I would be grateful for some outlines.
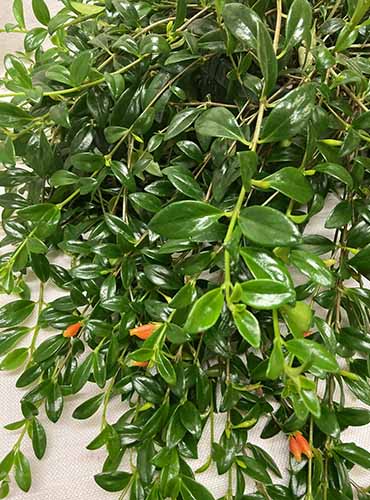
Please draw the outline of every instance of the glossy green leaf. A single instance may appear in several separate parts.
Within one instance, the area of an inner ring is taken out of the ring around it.
[[[177,113],[171,121],[164,137],[165,141],[169,140],[175,137],[180,134],[191,126],[199,115],[201,111],[197,109],[192,109],[190,108]]]
[[[262,142],[267,143],[279,141],[291,138],[301,133],[305,130],[308,121],[314,109],[315,94],[315,90],[312,84],[306,84],[288,93],[284,98],[279,101],[268,116],[264,123],[262,131]]]
[[[370,253],[370,245],[367,245],[366,247],[360,250],[360,252],[350,259],[349,264],[357,271],[365,276],[368,276],[370,272],[370,265],[369,261]]]
[[[80,14],[89,16],[98,14],[102,12],[105,8],[101,6],[90,4],[84,4],[80,2],[75,1],[71,1],[70,3],[73,8],[74,9]]]
[[[32,6],[35,16],[40,23],[47,26],[50,20],[50,13],[47,5],[44,0],[32,0]]]
[[[308,390],[301,390],[300,392],[300,396],[304,404],[308,410],[314,417],[319,418],[320,418],[321,412],[320,402],[315,392]]]
[[[76,85],[80,85],[87,77],[90,71],[91,67],[91,57],[89,52],[82,52],[73,62],[70,69],[70,74],[72,82]]]
[[[189,432],[199,438],[201,434],[202,428],[200,413],[199,411],[191,401],[186,401],[180,408],[179,413],[181,421],[183,425],[187,430]]]
[[[265,466],[255,459],[251,457],[244,456],[238,459],[238,464],[247,475],[257,481],[264,483],[271,483],[271,478],[266,470]]]
[[[238,153],[237,152],[238,162],[239,162],[241,175],[244,188],[249,192],[251,185],[251,181],[257,169],[258,158],[256,153],[253,151],[243,151]]]
[[[55,335],[43,341],[37,348],[34,353],[34,360],[37,362],[41,362],[47,359],[56,354],[68,343],[68,339],[61,335]]]
[[[131,479],[132,475],[129,473],[121,471],[114,471],[110,472],[103,472],[96,475],[93,477],[98,485],[105,490],[111,492],[116,492],[124,490],[129,483]]]
[[[171,183],[177,190],[186,196],[193,199],[197,200],[201,200],[204,196],[202,191],[199,185],[188,170],[184,167],[178,166],[174,166],[166,168],[162,171],[168,178]]]
[[[288,15],[285,27],[285,42],[284,49],[285,51],[299,44],[303,40],[307,40],[310,32],[312,21],[312,9],[310,3],[306,0],[294,0],[289,9]]]
[[[302,204],[308,203],[313,198],[313,190],[307,178],[297,169],[293,167],[284,167],[273,174],[264,178],[263,181],[268,182],[271,187],[284,194],[288,197]]]
[[[44,428],[38,419],[34,418],[32,422],[32,444],[34,452],[37,458],[40,459],[44,456],[46,448],[47,443],[47,439],[46,434]]]
[[[289,288],[293,288],[293,282],[288,269],[283,261],[274,256],[274,254],[262,249],[250,247],[244,247],[246,248],[241,248],[240,253],[255,279],[269,279],[281,282]]]
[[[17,369],[24,364],[28,357],[28,348],[17,348],[6,355],[2,360],[0,364],[0,370],[4,370],[8,371]]]
[[[16,300],[5,305],[0,308],[0,328],[12,327],[18,325],[28,318],[34,309],[35,303],[29,300]]]
[[[260,328],[258,321],[254,315],[243,306],[235,306],[232,312],[234,321],[240,334],[252,347],[257,348],[259,347],[261,339],[261,335]]]
[[[319,285],[327,287],[333,286],[334,282],[334,277],[331,271],[326,267],[324,263],[320,258],[315,255],[305,251],[301,250],[292,250],[290,254],[290,260],[293,265],[301,272],[307,276],[313,281]]]
[[[323,346],[313,341],[306,339],[295,339],[287,342],[286,346],[290,353],[294,355],[303,363],[311,359],[313,364],[318,368],[330,372],[336,372],[340,369],[338,363],[333,354],[332,354]]]
[[[366,450],[360,447],[353,443],[342,443],[334,446],[334,451],[347,460],[351,462],[367,469],[370,469],[370,453]]]
[[[14,104],[5,102],[0,102],[0,121],[4,127],[8,127],[10,128],[24,125],[32,119],[32,116],[26,111],[19,107]]]
[[[245,282],[241,284],[241,301],[250,306],[256,309],[275,309],[280,307],[285,304],[294,302],[295,298],[295,292],[282,283],[274,281],[270,279],[258,279]]]
[[[223,13],[223,17],[228,30],[237,38],[246,44],[247,47],[256,50],[257,48],[257,34],[258,26],[261,22],[261,21],[256,12],[250,8],[240,3],[226,3]]]
[[[157,357],[156,365],[159,373],[164,380],[170,385],[174,385],[176,382],[176,373],[173,366],[170,361],[165,355],[161,354]]]
[[[252,242],[265,247],[288,246],[295,246],[300,242],[301,236],[296,226],[283,214],[274,208],[259,206],[252,206],[242,210],[239,219],[239,225],[244,235]]]
[[[196,500],[200,499],[205,500],[214,500],[213,495],[202,485],[191,478],[192,477],[182,476],[181,481],[181,494],[184,500]]]
[[[319,429],[327,435],[331,436],[336,439],[340,437],[340,429],[338,421],[335,412],[331,409],[324,405],[321,405],[321,414],[319,418],[315,418],[315,422]]]
[[[180,27],[183,23],[185,19],[187,11],[187,0],[177,0],[176,7],[176,18],[174,24],[174,29],[176,29]]]
[[[31,486],[32,481],[31,476],[31,472],[30,465],[28,460],[22,452],[19,450],[15,452],[14,461],[14,469],[15,469],[14,473],[16,482],[20,489],[25,492],[28,492]]]
[[[240,128],[233,114],[228,109],[215,107],[204,112],[197,120],[195,124],[196,133],[203,135],[228,139],[239,141],[245,143],[246,141],[243,136]]]
[[[210,328],[216,323],[221,313],[224,303],[223,293],[221,287],[207,292],[195,302],[189,314],[184,327],[184,331],[195,334]]]
[[[221,211],[215,207],[206,203],[195,201],[184,201],[173,203],[160,210],[152,219],[149,226],[153,231],[167,238],[182,239],[188,239],[202,234],[203,232],[212,227],[222,215]]]
[[[87,400],[75,409],[72,416],[77,419],[86,419],[90,417],[97,412],[102,403],[104,398],[104,394],[99,394]]]
[[[257,24],[257,56],[261,69],[264,80],[263,96],[268,96],[273,89],[277,79],[278,73],[278,66],[271,38],[267,29],[264,24],[261,22]]]
[[[25,28],[24,9],[23,4],[23,0],[14,0],[13,3],[13,14],[20,28],[24,29]]]
[[[332,177],[341,182],[345,184],[351,188],[353,187],[353,180],[350,174],[343,166],[333,163],[323,163],[315,166],[315,171],[320,172]]]

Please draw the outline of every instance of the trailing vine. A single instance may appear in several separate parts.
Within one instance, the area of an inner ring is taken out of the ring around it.
[[[355,464],[370,470],[370,452],[341,438],[345,428],[370,424],[370,348],[369,325],[370,229],[368,145],[370,141],[369,76],[369,0],[322,0],[194,1],[62,0],[63,8],[52,17],[45,0],[31,1],[39,27],[27,29],[22,0],[13,0],[14,24],[7,24],[0,32],[24,35],[24,51],[6,56],[0,99],[0,176],[3,237],[0,261],[0,288],[10,299],[0,310],[0,370],[19,370],[16,386],[24,390],[21,405],[23,419],[5,426],[18,434],[13,447],[0,463],[0,498],[5,498],[15,482],[22,491],[30,490],[32,462],[24,453],[24,440],[31,439],[36,459],[43,459],[48,442],[42,419],[58,422],[65,404],[73,405],[74,396],[89,385],[95,394],[74,409],[73,417],[82,420],[99,413],[101,424],[88,450],[106,449],[106,460],[94,478],[99,487],[131,499],[213,500],[213,494],[202,485],[202,473],[215,463],[219,475],[225,475],[225,500],[271,499],[346,500],[370,498],[369,490],[354,483],[350,472]],[[263,440],[284,433],[290,470],[280,470],[270,455],[250,439],[250,430],[263,420]],[[193,465],[204,428],[210,423],[210,439],[206,462],[195,471]],[[108,411],[113,397],[121,401],[122,415],[113,422]],[[215,436],[215,414],[225,414],[225,426],[219,440]],[[45,287],[59,287],[62,295],[50,303],[45,302]],[[36,298],[28,285],[31,273],[40,281]],[[54,261],[57,253],[65,254],[65,268]],[[364,404],[350,407],[349,392]],[[333,207],[327,218],[322,215],[329,202]],[[35,312],[35,323],[29,327],[28,318]]]

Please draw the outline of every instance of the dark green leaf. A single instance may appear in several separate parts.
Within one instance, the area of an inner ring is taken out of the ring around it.
[[[277,62],[270,35],[264,24],[261,22],[257,24],[257,56],[261,69],[264,80],[263,96],[268,96],[274,88],[278,74],[278,69]]]
[[[312,84],[306,84],[288,93],[285,98],[281,99],[271,112],[265,122],[262,131],[262,142],[266,143],[279,141],[290,138],[303,132],[314,108],[315,89]]]
[[[197,201],[183,201],[173,203],[162,209],[154,216],[150,223],[150,228],[155,232],[167,238],[182,239],[187,239],[201,235],[206,230],[212,227],[222,215],[221,211],[215,207],[209,204]]]
[[[252,206],[242,210],[240,214],[239,223],[241,230],[246,237],[253,242],[259,245],[268,247],[285,246],[294,246],[300,242],[301,237],[299,232],[295,225],[283,214],[274,208],[259,206]]]
[[[94,478],[97,484],[103,489],[110,492],[117,492],[125,489],[129,483],[131,479],[132,475],[126,472],[120,471],[115,471],[111,472],[105,472],[95,475]]]
[[[370,469],[370,453],[366,450],[357,446],[353,443],[343,443],[335,446],[334,451],[347,460],[351,462],[367,469]]]
[[[47,442],[46,434],[44,429],[42,425],[38,419],[34,418],[32,421],[32,444],[34,452],[37,458],[40,459],[44,456],[46,448]]]
[[[195,128],[198,134],[214,137],[217,137],[235,140],[246,143],[238,124],[233,114],[229,110],[219,107],[221,108],[212,108],[204,112],[197,120],[195,124]]]
[[[297,169],[293,167],[286,167],[279,170],[275,173],[263,179],[264,182],[268,182],[271,187],[284,194],[290,198],[302,204],[304,204],[311,200],[313,193],[312,187],[304,175]]]
[[[285,51],[299,44],[302,40],[306,40],[310,32],[312,21],[312,10],[311,6],[307,0],[294,0],[290,7],[288,14],[285,31],[285,44],[284,49]]]
[[[103,394],[99,394],[89,399],[76,408],[73,413],[73,418],[80,419],[86,419],[92,416],[98,410],[102,403],[104,398],[104,392]]]
[[[35,303],[29,300],[16,300],[18,301],[11,302],[5,305],[0,308],[0,328],[3,328],[15,326],[23,322],[32,312],[34,308]]]
[[[15,474],[15,479],[17,484],[21,490],[25,492],[29,491],[31,484],[31,472],[30,465],[28,460],[22,452],[19,449],[15,454],[14,460]]]

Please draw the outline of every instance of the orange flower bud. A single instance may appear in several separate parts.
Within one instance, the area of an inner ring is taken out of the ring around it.
[[[141,367],[147,367],[149,363],[148,361],[133,361],[132,365],[134,366]]]
[[[82,324],[81,322],[77,322],[77,323],[71,325],[67,327],[63,333],[63,336],[68,338],[73,337],[77,335],[82,326]]]
[[[310,459],[313,456],[310,444],[309,443],[306,439],[300,432],[296,432],[295,434],[295,438],[300,448],[301,452],[305,455]]]
[[[314,332],[310,330],[307,331],[303,333],[304,337],[308,337],[312,335],[313,335]]]
[[[157,325],[150,323],[148,324],[139,326],[132,329],[130,329],[130,335],[132,336],[136,336],[143,340],[145,340],[149,338],[156,329]]]
[[[294,457],[297,462],[301,462],[301,458],[302,452],[298,443],[295,437],[294,436],[290,436],[289,441],[289,448]]]

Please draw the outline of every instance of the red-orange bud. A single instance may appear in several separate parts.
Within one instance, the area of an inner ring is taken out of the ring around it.
[[[63,333],[63,336],[68,338],[73,337],[77,335],[82,326],[82,324],[81,322],[77,322],[77,323],[71,325],[67,327]]]
[[[309,330],[305,332],[304,332],[303,336],[305,337],[309,337],[309,336],[313,335],[314,332],[310,330]]]
[[[142,367],[147,367],[149,363],[148,361],[133,361],[133,366]]]
[[[296,432],[295,434],[295,438],[300,448],[301,452],[305,455],[310,459],[313,456],[311,447],[309,443],[306,439],[300,432]]]
[[[141,339],[144,340],[148,339],[156,329],[157,325],[150,323],[151,324],[141,325],[141,326],[130,329],[130,335],[132,336],[136,336]]]
[[[290,436],[289,441],[289,448],[294,457],[297,462],[301,462],[302,454],[301,448],[300,448],[299,444],[294,436]]]

